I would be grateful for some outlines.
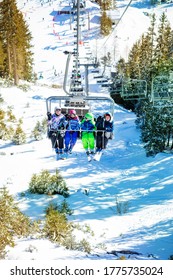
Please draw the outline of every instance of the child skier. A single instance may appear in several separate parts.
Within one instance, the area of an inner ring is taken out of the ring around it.
[[[65,136],[65,147],[64,152],[67,153],[71,153],[76,143],[80,127],[80,124],[79,119],[77,115],[75,110],[70,110],[69,115],[69,117],[67,117],[67,122]]]
[[[95,150],[95,139],[94,135],[96,127],[95,128],[95,123],[93,114],[88,112],[88,113],[85,114],[85,118],[82,120],[81,125],[81,132],[82,138],[81,136],[83,146],[86,152],[87,156],[91,155],[89,154],[94,154]]]
[[[97,133],[96,134],[96,152],[100,152],[102,149],[106,149],[108,142],[108,140],[113,138],[113,122],[111,113],[107,112],[106,112],[103,117],[101,116],[99,116],[96,122]]]
[[[60,154],[61,155],[63,154],[64,144],[64,131],[66,124],[65,116],[61,113],[61,108],[56,106],[54,110],[54,115],[53,113],[52,116],[50,112],[47,113],[48,117],[48,125],[50,126],[49,137],[51,139],[52,147],[53,148],[55,149],[56,155],[56,159],[58,159]]]

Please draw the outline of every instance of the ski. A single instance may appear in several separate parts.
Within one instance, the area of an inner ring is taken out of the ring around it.
[[[60,160],[64,160],[68,158],[64,155],[62,154],[56,154],[56,161]]]
[[[70,156],[69,155],[68,153],[64,153],[63,157],[66,159]]]
[[[88,161],[89,162],[93,161],[92,160],[92,156],[91,155],[87,155]]]
[[[96,161],[100,161],[102,155],[102,151],[99,151],[98,153],[97,151],[94,157],[95,162]]]
[[[67,159],[68,158],[64,156],[65,157],[61,157],[58,159],[63,160]]]
[[[89,162],[90,162],[94,159],[95,153],[90,153],[87,155],[88,161]]]

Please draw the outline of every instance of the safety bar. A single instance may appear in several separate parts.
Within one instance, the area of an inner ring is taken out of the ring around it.
[[[112,116],[113,116],[114,112],[114,104],[115,104],[113,99],[109,96],[89,96],[91,95],[85,96],[76,96],[72,95],[64,96],[60,95],[62,96],[51,96],[46,99],[46,104],[47,112],[51,112],[51,101],[55,100],[59,101],[59,106],[63,105],[60,103],[64,100],[65,101],[72,101],[72,100],[77,102],[78,101],[82,102],[83,101],[108,101],[110,104]],[[75,105],[74,108],[75,110]]]

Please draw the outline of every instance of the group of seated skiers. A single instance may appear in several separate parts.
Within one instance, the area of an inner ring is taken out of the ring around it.
[[[106,149],[107,144],[109,139],[113,139],[113,121],[111,113],[107,112],[102,116],[99,116],[95,121],[93,114],[89,112],[85,114],[84,119],[80,120],[76,113],[74,109],[69,111],[69,114],[67,115],[62,114],[60,107],[55,107],[53,115],[49,112],[47,113],[48,119],[48,123],[49,129],[48,136],[51,140],[52,148],[54,148],[57,155],[67,153],[71,153],[76,143],[78,138],[81,138],[83,146],[85,150],[87,155],[102,151],[102,149]]]

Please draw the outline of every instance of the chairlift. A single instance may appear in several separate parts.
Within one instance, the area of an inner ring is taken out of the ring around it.
[[[152,101],[154,106],[165,106],[166,103],[169,103],[169,106],[173,106],[171,104],[173,100],[173,78],[171,74],[171,73],[168,75],[161,75],[157,76],[153,79],[152,86],[151,97],[151,101]],[[163,105],[158,105],[158,104],[162,104]]]
[[[131,100],[146,99],[147,97],[147,82],[145,80],[131,79],[123,79],[122,81],[121,96],[124,100]]]
[[[109,91],[111,96],[116,95],[121,95],[122,93],[122,79],[115,79],[111,85],[110,84],[110,88]]]
[[[95,79],[100,79],[105,77],[103,75],[100,75],[92,77]]]
[[[102,86],[100,87],[104,87],[111,88],[112,84],[113,83],[104,83],[100,85]]]
[[[75,51],[75,58],[72,72],[69,76],[69,66],[72,55],[74,56],[74,52],[69,52],[67,58],[65,73],[64,78],[64,82],[63,86],[64,94],[55,96],[51,96],[46,99],[46,106],[47,112],[53,113],[55,106],[59,106],[63,114],[67,115],[71,109],[75,109],[78,116],[81,120],[88,111],[91,111],[94,115],[97,110],[102,102],[108,105],[108,106],[101,108],[107,111],[109,110],[113,117],[114,114],[114,100],[108,95],[89,95],[88,91],[83,89],[81,81],[80,65],[85,66],[85,65],[79,63],[79,29],[80,31],[79,24],[79,9],[77,9],[77,17],[78,21],[76,30],[77,32],[76,46],[74,47]],[[70,87],[67,90],[67,83],[68,77],[71,77]],[[85,72],[86,78],[88,78],[87,70]],[[87,68],[88,67],[94,64],[87,64]],[[79,8],[79,0],[77,0],[78,8]],[[85,85],[88,85],[87,81]]]
[[[109,80],[102,78],[104,79],[97,80],[97,83],[101,84],[109,82],[107,81]]]
[[[94,69],[90,71],[92,72],[90,73],[99,73],[99,69]]]

